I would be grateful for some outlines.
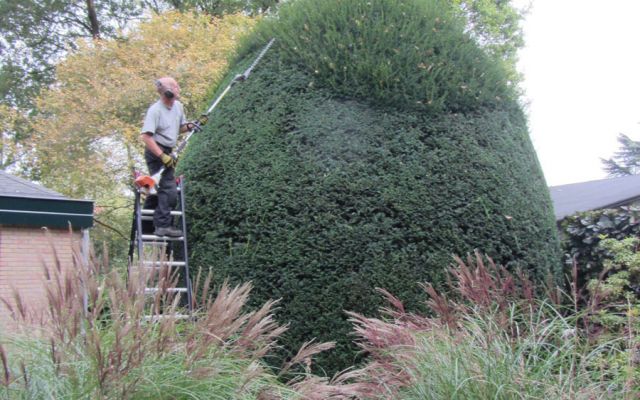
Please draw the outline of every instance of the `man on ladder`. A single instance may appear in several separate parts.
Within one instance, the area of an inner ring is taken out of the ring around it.
[[[171,153],[176,144],[179,133],[183,133],[194,129],[194,123],[186,121],[185,115],[182,103],[178,100],[180,96],[180,88],[176,80],[171,77],[164,77],[155,81],[156,88],[160,98],[147,111],[140,138],[145,143],[145,151],[144,156],[150,175],[154,175],[164,167],[158,186],[157,195],[148,195],[145,201],[143,209],[155,209],[153,219],[154,235],[161,236],[179,237],[183,235],[182,231],[172,226],[171,210],[177,205],[177,187],[174,173],[174,169],[177,163],[177,156]]]

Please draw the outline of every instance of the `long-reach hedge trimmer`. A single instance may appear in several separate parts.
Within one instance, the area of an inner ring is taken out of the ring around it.
[[[203,126],[207,123],[210,113],[216,108],[220,102],[235,84],[247,80],[252,71],[264,56],[269,49],[273,44],[276,39],[271,39],[265,47],[259,54],[254,61],[242,74],[236,75],[230,83],[218,97],[214,101],[207,111],[196,120],[191,123],[193,127],[187,134],[185,138],[174,151],[175,156],[181,153],[186,146],[189,140],[194,133],[201,131]],[[156,188],[166,167],[163,166],[158,172],[151,176],[147,175],[143,175],[136,177],[135,184],[143,194],[157,194]]]

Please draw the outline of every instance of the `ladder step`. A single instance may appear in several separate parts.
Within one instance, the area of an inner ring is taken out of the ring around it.
[[[169,293],[186,293],[188,289],[185,287],[181,287],[179,288],[169,288],[162,290],[164,289],[156,288],[145,288],[145,294],[149,294],[156,293],[161,290],[165,291]]]
[[[142,242],[143,246],[149,246],[166,247],[168,244],[168,242],[164,241],[144,241]]]
[[[141,235],[141,239],[144,241],[151,242],[155,242],[176,241],[182,241],[184,240],[184,236],[176,237],[163,236],[149,235]]]
[[[186,263],[181,261],[144,261],[142,262],[143,266],[150,268],[157,267],[169,266],[176,267],[183,267],[187,264]]]
[[[146,216],[146,215],[150,215],[153,216],[155,210],[153,209],[141,209],[141,215]],[[182,216],[182,211],[171,211],[171,216]]]
[[[155,322],[164,319],[189,319],[190,317],[189,315],[181,314],[159,314],[157,315],[152,315],[144,316],[144,321],[149,322]]]

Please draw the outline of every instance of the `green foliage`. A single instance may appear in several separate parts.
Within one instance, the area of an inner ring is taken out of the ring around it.
[[[472,33],[472,37],[478,42],[496,59],[503,63],[511,78],[515,81],[519,80],[519,75],[516,69],[517,57],[517,51],[524,46],[524,35],[520,25],[526,11],[516,8],[510,0],[451,0],[452,4],[457,6],[467,21],[467,28]]]
[[[479,248],[510,268],[521,267],[540,279],[557,269],[559,254],[549,195],[529,138],[523,113],[514,101],[476,100],[471,96],[449,92],[450,79],[466,80],[475,90],[487,84],[480,66],[491,68],[487,58],[461,33],[464,28],[441,2],[343,1],[335,0],[323,2],[299,1],[284,9],[278,22],[267,22],[251,42],[263,45],[266,32],[276,34],[277,42],[248,81],[236,86],[220,106],[203,133],[193,139],[179,167],[187,178],[190,249],[195,265],[210,266],[216,275],[256,283],[255,300],[283,298],[279,319],[292,325],[284,340],[289,352],[311,338],[338,340],[337,351],[323,356],[322,367],[333,371],[350,365],[360,357],[349,339],[350,327],[342,310],[375,314],[380,303],[372,288],[383,287],[401,295],[413,310],[422,306],[416,281],[442,282],[452,254],[464,254]],[[414,103],[411,97],[429,87],[439,94],[440,108]],[[424,81],[406,72],[419,69],[418,62],[443,64],[439,79],[431,79],[425,69],[420,73]],[[474,76],[461,48],[484,59]],[[245,55],[230,74],[241,71],[254,56],[246,47]],[[380,85],[366,76],[402,78],[400,82]],[[325,56],[332,53],[337,64],[334,72]],[[424,51],[437,43],[440,47],[429,58]],[[353,40],[353,52],[338,47]],[[432,31],[435,18],[441,18],[441,29]],[[402,45],[400,55],[393,49]]]
[[[604,267],[607,275],[602,288],[605,297],[610,300],[637,301],[640,294],[640,254],[637,249],[640,244],[640,239],[636,237],[629,237],[622,240],[610,239],[605,239],[600,243],[600,247],[605,251],[613,256],[611,259],[605,260]]]
[[[600,245],[603,238],[620,240],[640,234],[640,209],[633,207],[622,207],[615,209],[605,209],[580,213],[567,217],[561,222],[562,244],[565,260],[565,274],[570,277],[574,259],[577,265],[578,273],[578,287],[584,287],[590,280],[598,279],[603,272],[603,268],[610,256],[606,249]]]
[[[255,39],[261,43],[274,36],[280,44],[278,55],[283,62],[299,67],[313,77],[309,84],[330,88],[336,95],[365,99],[375,104],[405,109],[409,108],[434,113],[444,110],[466,111],[483,106],[497,106],[514,99],[515,93],[501,64],[492,59],[465,31],[465,21],[454,7],[443,1],[321,1],[300,0],[281,6],[278,19],[273,19],[259,27]]]
[[[598,333],[598,343],[604,340],[617,339],[624,341],[623,351],[608,357],[601,357],[598,367],[607,371],[607,375],[619,381],[639,382],[638,367],[640,360],[640,344],[637,333],[640,329],[640,255],[638,251],[640,228],[640,210],[634,207],[621,207],[617,209],[600,210],[578,214],[565,219],[562,223],[564,238],[562,245],[569,265],[572,259],[576,261],[576,273],[574,285],[580,288],[586,287],[585,298],[579,300],[580,306],[587,308],[589,317],[584,319],[594,326],[591,330]]]
[[[605,239],[600,242],[598,247],[602,250],[607,257],[603,262],[603,274],[601,279],[592,279],[588,284],[590,296],[604,305],[597,317],[598,321],[611,330],[618,332],[629,323],[629,317],[636,320],[634,331],[640,330],[640,323],[637,319],[640,315],[640,255],[638,248],[640,241],[637,237],[628,237],[622,240],[612,239]]]
[[[85,348],[79,343],[74,343],[76,352],[73,358],[66,357],[64,365],[64,373],[60,373],[59,367],[51,357],[51,344],[40,340],[15,338],[4,344],[17,356],[11,360],[15,362],[14,373],[20,373],[19,363],[25,363],[28,383],[17,380],[5,387],[0,386],[0,397],[7,400],[56,398],[57,399],[179,399],[256,399],[260,390],[270,386],[278,387],[275,376],[262,371],[256,371],[256,377],[248,382],[247,387],[243,391],[243,385],[254,369],[261,366],[222,351],[212,351],[194,363],[189,360],[189,355],[184,352],[176,352],[146,357],[141,364],[122,377],[119,384],[104,391],[100,390],[100,377],[96,368],[96,354],[92,354],[91,349]],[[106,342],[114,339],[107,337],[113,327],[106,327],[100,339]],[[156,333],[152,333],[140,340],[152,342],[159,339]],[[207,373],[211,371],[218,371],[213,376]],[[193,370],[185,368],[190,362]],[[200,374],[192,372],[200,370]]]
[[[281,0],[192,0],[167,0],[174,8],[182,10],[189,9],[204,13],[211,15],[220,16],[227,14],[242,12],[250,14],[261,14],[269,11],[273,11]]]
[[[138,2],[119,0],[98,1],[90,2],[78,0],[71,1],[65,0],[0,0],[0,13],[3,17],[0,21],[0,56],[2,63],[0,70],[0,102],[24,107],[31,106],[31,100],[38,92],[40,88],[52,82],[54,71],[54,65],[69,49],[75,47],[75,41],[80,38],[105,37],[114,37],[129,21],[138,17],[143,13]],[[91,3],[97,19],[97,26],[92,26],[89,16],[90,12],[89,4]]]
[[[620,145],[620,149],[616,152],[612,158],[608,159],[602,159],[603,167],[606,172],[611,176],[618,177],[638,174],[640,171],[640,141],[636,141],[621,133],[618,137],[618,141]]]

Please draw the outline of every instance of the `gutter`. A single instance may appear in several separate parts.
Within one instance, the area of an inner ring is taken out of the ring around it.
[[[70,224],[73,228],[85,229],[93,226],[93,201],[83,200],[76,200],[64,198],[49,198],[4,196],[0,195],[0,225],[26,225],[40,227],[46,226],[52,228],[69,228]]]

